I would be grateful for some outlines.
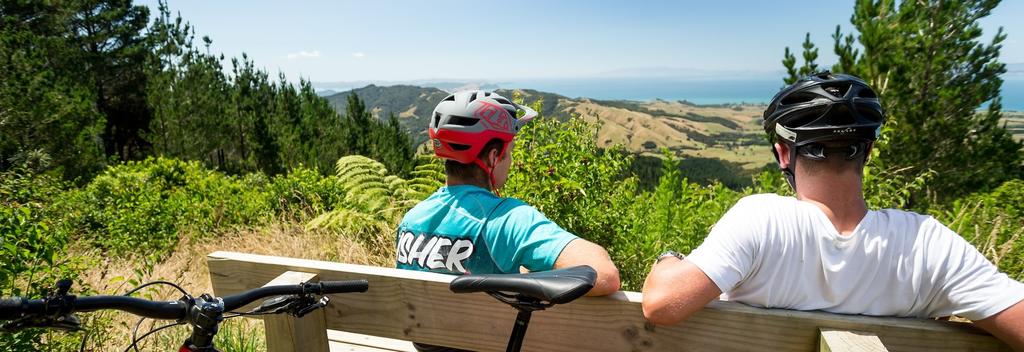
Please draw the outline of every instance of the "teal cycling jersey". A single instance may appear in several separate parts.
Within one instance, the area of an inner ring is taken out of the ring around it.
[[[480,187],[469,185],[444,186],[429,197],[415,206],[405,214],[397,230],[397,268],[455,274],[518,273],[520,265],[532,271],[551,270],[557,258],[568,243],[577,238],[548,219],[535,208],[513,198],[500,198]]]

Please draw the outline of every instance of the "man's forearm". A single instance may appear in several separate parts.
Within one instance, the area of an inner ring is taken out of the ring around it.
[[[579,265],[587,265],[592,267],[597,273],[597,278],[594,287],[586,294],[589,296],[601,296],[611,294],[618,291],[620,287],[620,278],[618,270],[615,266],[607,252],[601,247],[588,241],[580,239],[576,239],[569,243],[556,261],[555,268],[569,267]]]
[[[644,284],[642,305],[644,316],[653,323],[663,325],[669,325],[679,323],[701,309],[709,302],[721,294],[717,286],[696,266],[686,261],[673,258],[669,258],[661,261],[653,267]]]

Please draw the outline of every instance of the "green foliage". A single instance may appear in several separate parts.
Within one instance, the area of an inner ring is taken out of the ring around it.
[[[206,165],[233,173],[258,172],[274,175],[304,165],[326,172],[340,156],[355,154],[366,155],[381,161],[399,175],[407,175],[414,165],[411,138],[396,120],[380,121],[372,117],[365,104],[354,94],[348,94],[346,114],[340,117],[328,100],[318,96],[309,81],[302,79],[297,87],[288,82],[282,73],[276,82],[244,54],[240,59],[232,59],[230,73],[226,73],[220,63],[223,58],[209,53],[210,39],[203,36],[204,51],[193,44],[194,30],[180,18],[172,18],[165,4],[161,4],[159,16],[151,27],[150,39],[154,44],[154,61],[151,66],[152,83],[148,88],[148,100],[155,112],[147,138],[153,142],[154,152],[159,155],[203,161]]]
[[[336,181],[341,190],[338,194],[344,195],[334,205],[334,209],[321,215],[309,222],[308,228],[330,229],[347,233],[366,234],[377,231],[376,236],[380,236],[380,231],[387,229],[398,221],[402,214],[418,202],[431,194],[444,183],[443,167],[436,158],[424,157],[420,159],[422,164],[416,167],[412,173],[415,177],[408,180],[389,174],[384,165],[377,161],[360,155],[351,155],[339,159],[336,166],[337,174]],[[370,240],[379,241],[379,237],[371,236]]]
[[[979,20],[989,15],[999,1],[957,1],[933,2],[860,0],[856,3],[851,21],[859,34],[856,38],[851,34],[843,35],[838,27],[833,35],[835,52],[840,60],[831,70],[854,74],[863,78],[878,91],[888,116],[887,125],[878,144],[880,167],[890,173],[906,174],[911,180],[932,170],[935,174],[921,190],[909,194],[909,205],[922,209],[935,202],[946,202],[971,192],[990,189],[1005,181],[1022,176],[1021,145],[1000,125],[1001,111],[999,92],[1005,67],[998,59],[1001,46],[1006,37],[1000,28],[988,44],[981,42],[982,33]],[[795,60],[788,54],[784,60],[791,79]],[[976,111],[984,102],[990,102],[986,112]]]
[[[303,79],[297,88],[280,75],[276,82],[244,54],[240,59],[232,59],[229,74],[222,66],[223,55],[218,57],[209,53],[210,39],[203,36],[204,51],[193,44],[194,30],[180,18],[172,18],[165,4],[161,4],[160,13],[151,27],[149,38],[153,43],[155,54],[149,68],[151,79],[147,94],[149,104],[154,109],[154,117],[146,138],[153,142],[153,152],[159,155],[202,161],[205,165],[234,173],[258,171],[273,175],[305,164],[319,170],[329,170],[335,160],[346,152],[342,121],[326,100],[317,96],[310,83]]]
[[[785,84],[793,84],[802,77],[818,72],[819,70],[818,66],[815,62],[818,56],[818,50],[810,39],[810,33],[806,33],[805,40],[802,44],[803,51],[802,56],[804,60],[804,64],[800,67],[796,68],[796,64],[797,60],[788,47],[785,48],[784,57],[782,62],[787,72],[787,77],[783,79]]]
[[[909,168],[899,169],[885,169],[873,160],[869,162],[863,173],[863,183],[865,199],[869,207],[877,209],[882,208],[891,208],[902,209],[910,205],[912,197],[916,194],[920,194],[935,177],[935,173],[930,170],[914,174]]]
[[[246,318],[225,319],[219,327],[218,333],[214,338],[214,344],[220,351],[243,352],[255,352],[267,350],[264,328],[259,325],[255,326]],[[165,351],[173,351],[178,349],[183,341],[191,335],[191,326],[185,325],[168,329],[148,338],[152,342],[144,340],[140,345],[140,350]]]
[[[0,6],[0,78],[0,151],[0,171],[25,166],[85,182],[103,169],[108,161],[139,160],[153,155],[201,161],[204,165],[235,174],[254,172],[276,175],[301,165],[328,172],[339,157],[350,154],[365,154],[379,159],[400,175],[406,176],[414,165],[411,139],[397,121],[345,122],[325,99],[318,96],[309,81],[302,79],[296,87],[281,75],[275,80],[245,55],[232,59],[228,70],[220,62],[225,58],[210,53],[211,38],[202,37],[202,45],[194,45],[195,30],[179,17],[172,17],[165,1],[149,27],[149,9],[124,0],[94,0],[57,2],[3,2]],[[368,115],[363,105],[354,120]]]
[[[628,230],[622,236],[616,236],[609,250],[619,267],[623,286],[635,290],[639,290],[650,268],[653,258],[667,249],[688,253],[702,242],[713,224],[739,199],[742,194],[731,190],[718,183],[705,186],[690,182],[682,176],[679,162],[666,150],[662,173],[657,186],[652,193],[645,192],[637,196],[629,210],[627,219],[631,222]]]
[[[1024,207],[1024,181],[1018,179],[1007,182],[989,192],[980,192],[956,201],[952,205],[933,211],[936,217],[977,247],[983,254],[1003,271],[1016,280],[1024,280]]]
[[[547,117],[537,117],[517,134],[513,151],[512,167],[509,178],[503,189],[504,195],[518,198],[533,206],[567,230],[591,241],[604,245],[612,244],[615,235],[626,232],[628,223],[622,220],[637,190],[637,179],[626,176],[633,157],[618,147],[606,150],[599,149],[595,144],[596,127],[575,116],[564,123]],[[538,111],[544,102],[538,101],[532,105]]]
[[[207,233],[237,224],[253,224],[269,217],[274,210],[259,187],[258,176],[242,180],[203,168],[198,162],[187,162],[171,159],[157,158],[139,162],[130,162],[107,170],[81,189],[69,192],[60,203],[65,215],[64,223],[73,231],[97,246],[119,253],[136,253],[154,251],[161,254],[173,247],[183,232]]]
[[[150,114],[143,95],[147,80],[142,68],[149,54],[142,32],[148,21],[147,7],[132,5],[130,1],[116,0],[94,0],[90,1],[35,2],[7,1],[0,4],[0,77],[4,77],[0,85],[0,141],[0,170],[12,168],[8,160],[18,161],[47,159],[53,163],[40,163],[41,168],[62,173],[69,179],[89,175],[102,168],[105,156],[122,161],[138,156],[147,145],[138,134],[148,126]]]
[[[399,123],[404,130],[409,131],[414,145],[421,145],[427,140],[428,136],[426,132],[430,116],[437,103],[450,94],[442,90],[431,87],[422,87],[406,85],[377,86],[372,84],[365,87],[339,93],[324,97],[336,111],[343,114],[349,109],[348,104],[349,95],[357,94],[365,107],[372,108],[371,112],[378,120],[386,121],[390,115],[400,114]]]
[[[634,157],[617,147],[607,150],[598,149],[593,142],[598,127],[572,116],[563,122],[548,117],[538,117],[518,133],[513,154],[513,170],[502,194],[518,198],[535,207],[556,223],[572,233],[605,247],[619,267],[624,289],[639,290],[655,255],[669,248],[686,252],[701,242],[711,225],[741,196],[718,183],[704,186],[689,182],[681,176],[680,162],[667,154],[659,183],[653,192],[645,192],[639,188],[637,177],[629,171]],[[539,109],[543,101],[536,101],[533,109]]]
[[[754,176],[765,170],[776,170],[775,166],[768,164],[759,169],[747,170],[740,164],[714,158],[686,157],[678,161],[678,166],[682,176],[692,182],[703,185],[708,185],[717,182],[733,190],[739,190],[753,186],[752,180]],[[658,184],[664,170],[664,158],[646,155],[638,155],[634,159],[629,172],[638,177],[641,189],[652,192]]]
[[[36,297],[44,295],[57,280],[76,276],[82,269],[76,259],[67,257],[65,250],[69,240],[66,233],[57,231],[47,217],[50,202],[61,192],[64,186],[61,182],[46,175],[34,175],[24,170],[0,172],[0,296],[27,296]],[[14,333],[0,333],[0,350],[37,350],[44,346],[41,341],[45,338],[52,342],[47,346],[56,346],[68,342],[66,338],[56,337],[44,337],[50,333],[38,328]]]
[[[243,184],[263,187],[263,191],[271,202],[271,208],[276,215],[298,219],[303,219],[308,216],[330,210],[340,201],[344,191],[334,177],[323,177],[318,170],[302,167],[298,167],[290,170],[287,174],[276,176],[268,183],[261,174],[249,174],[245,176]]]
[[[374,118],[364,103],[356,93],[352,92],[347,95],[347,103],[346,112],[342,124],[348,149],[347,154],[363,155],[379,161],[396,175],[406,177],[415,165],[413,148],[411,138],[401,126],[392,112],[387,121],[381,121]]]
[[[104,162],[103,146],[95,142],[103,132],[105,121],[95,104],[96,92],[92,86],[80,78],[80,63],[83,53],[74,46],[73,40],[66,32],[65,24],[69,19],[62,3],[56,4],[37,2],[5,2],[0,3],[0,78],[0,132],[0,171],[28,165],[36,171],[51,171],[64,174],[70,178],[95,172]]]

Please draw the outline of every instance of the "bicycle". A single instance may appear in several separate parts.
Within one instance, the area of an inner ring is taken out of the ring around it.
[[[10,321],[0,326],[1,331],[14,331],[35,327],[74,331],[80,328],[79,320],[75,313],[102,310],[119,310],[143,317],[133,330],[131,343],[124,351],[136,348],[139,341],[156,332],[171,327],[184,324],[192,325],[192,333],[181,345],[178,352],[220,352],[214,345],[213,338],[217,334],[220,323],[225,319],[243,316],[274,314],[289,314],[299,317],[327,305],[330,300],[325,294],[364,292],[368,289],[368,281],[362,280],[308,282],[298,284],[267,286],[224,297],[215,297],[205,293],[195,298],[177,285],[164,281],[156,281],[144,284],[120,296],[101,295],[97,296],[77,296],[68,294],[72,284],[70,280],[60,280],[53,291],[42,299],[28,299],[21,297],[0,298],[0,320]],[[184,295],[176,301],[155,301],[127,296],[141,289],[156,284],[166,284],[174,287]],[[177,321],[151,330],[136,339],[137,329],[144,318]],[[273,296],[258,307],[248,312],[233,311],[259,299]]]
[[[461,293],[485,292],[498,300],[515,308],[518,312],[507,347],[506,352],[519,352],[533,311],[543,310],[558,304],[568,303],[586,294],[594,286],[597,274],[593,268],[584,265],[557,270],[519,274],[485,274],[460,276],[452,281],[449,286],[452,292]]]

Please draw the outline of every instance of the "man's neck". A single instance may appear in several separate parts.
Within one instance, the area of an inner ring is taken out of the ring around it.
[[[850,235],[865,216],[868,209],[862,191],[861,178],[857,175],[847,176],[826,177],[805,177],[802,181],[798,177],[797,198],[803,201],[813,204],[822,210],[841,235]]]

